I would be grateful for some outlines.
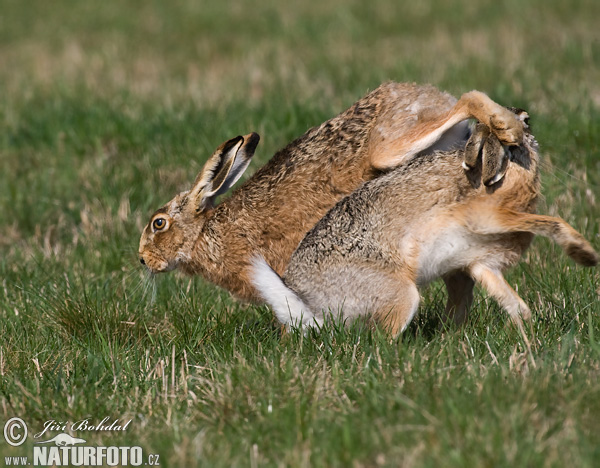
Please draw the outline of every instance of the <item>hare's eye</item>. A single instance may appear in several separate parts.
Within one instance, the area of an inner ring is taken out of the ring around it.
[[[153,228],[158,231],[164,229],[166,225],[167,224],[165,219],[163,218],[156,218],[153,222]]]

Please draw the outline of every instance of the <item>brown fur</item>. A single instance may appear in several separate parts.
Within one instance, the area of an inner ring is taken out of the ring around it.
[[[339,200],[384,171],[401,165],[415,155],[429,152],[437,145],[449,145],[466,137],[466,128],[460,123],[471,117],[482,121],[506,144],[519,144],[523,134],[522,125],[513,114],[476,91],[465,94],[459,101],[433,87],[410,84],[385,83],[336,117],[312,129],[280,151],[261,169],[228,199],[215,207],[201,184],[223,176],[207,170],[220,167],[222,157],[231,158],[224,143],[209,160],[190,191],[178,195],[160,210],[169,221],[169,228],[155,232],[151,225],[154,215],[142,234],[139,251],[140,258],[152,272],[168,271],[176,268],[190,275],[199,274],[243,299],[255,301],[260,299],[250,280],[249,269],[251,257],[261,254],[278,273],[283,273],[294,250],[307,232]],[[242,150],[251,155],[255,148],[246,148],[247,140],[258,138],[248,134],[244,139]]]

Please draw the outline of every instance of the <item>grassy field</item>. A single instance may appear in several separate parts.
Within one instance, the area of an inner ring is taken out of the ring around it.
[[[290,139],[339,112],[384,80],[430,82],[457,95],[476,87],[501,103],[528,108],[544,156],[542,212],[562,216],[600,249],[600,8],[598,0],[554,0],[462,2],[423,2],[312,0],[286,5],[274,0],[257,2],[129,1],[0,1],[0,379],[0,426],[13,416],[26,420],[31,434],[40,431],[44,422],[112,419],[133,420],[125,432],[85,433],[88,445],[142,446],[145,454],[159,454],[161,466],[432,466],[458,467],[473,466],[600,466],[600,270],[576,267],[557,246],[539,238],[508,278],[533,310],[530,350],[495,303],[478,290],[472,317],[464,330],[438,328],[446,293],[438,283],[426,290],[418,317],[397,342],[361,325],[320,334],[282,336],[268,308],[243,305],[203,280],[170,274],[148,283],[136,257],[139,234],[151,212],[189,185],[213,148],[230,137],[256,130],[263,137],[249,175]],[[11,447],[0,438],[0,457],[32,455],[32,435],[22,447]]]

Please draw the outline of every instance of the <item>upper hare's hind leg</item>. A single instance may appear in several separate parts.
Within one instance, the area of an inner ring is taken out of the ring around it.
[[[376,145],[371,152],[370,159],[373,167],[380,170],[386,170],[396,167],[413,156],[430,148],[438,142],[443,135],[459,123],[472,118],[487,126],[502,144],[511,146],[521,144],[523,140],[524,128],[522,117],[517,115],[510,110],[496,103],[483,93],[476,91],[472,91],[463,95],[460,99],[449,111],[417,123],[411,131],[392,141],[383,141],[383,145]]]
[[[489,127],[492,133],[497,136],[498,140],[503,144],[511,146],[515,146],[522,143],[524,134],[523,123],[520,117],[516,116],[514,112],[496,103],[483,93],[476,91],[472,91],[463,95],[451,112],[455,111],[457,115],[463,115],[468,114],[467,118],[474,118]]]

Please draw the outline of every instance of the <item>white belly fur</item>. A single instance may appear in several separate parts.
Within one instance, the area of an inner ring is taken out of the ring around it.
[[[435,229],[430,230],[427,234],[427,228],[421,231],[420,240],[416,242],[418,246],[417,281],[418,285],[424,285],[452,271],[463,269],[482,259],[490,249],[490,241],[483,243],[479,236],[470,232],[460,225],[452,224],[445,227],[432,238],[427,239]]]

